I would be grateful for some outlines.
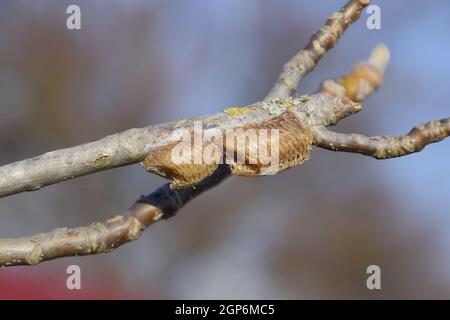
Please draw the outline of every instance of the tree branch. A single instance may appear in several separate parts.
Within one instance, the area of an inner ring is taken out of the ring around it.
[[[131,129],[124,132],[109,136],[97,141],[70,148],[49,152],[39,156],[0,167],[0,197],[4,197],[9,195],[26,191],[34,191],[48,185],[100,171],[138,162],[144,158],[146,153],[153,147],[161,142],[158,136],[158,127],[148,127],[140,129]]]
[[[349,25],[358,19],[363,8],[369,4],[370,0],[351,0],[339,11],[331,15],[321,29],[313,35],[305,49],[300,51],[289,61],[285,64],[278,80],[265,99],[268,100],[275,98],[285,98],[290,96],[296,92],[298,84],[303,77],[312,70],[320,59],[328,50],[332,48],[345,31]]]
[[[99,171],[142,161],[150,154],[165,148],[173,143],[173,133],[180,129],[190,129],[196,121],[201,121],[206,128],[234,129],[248,126],[274,124],[280,128],[297,128],[291,123],[282,121],[293,121],[305,126],[306,133],[310,129],[313,139],[312,143],[320,147],[332,150],[361,153],[383,159],[419,151],[428,144],[442,140],[450,134],[450,118],[431,122],[415,128],[405,136],[395,137],[370,137],[334,133],[327,130],[326,126],[334,125],[340,120],[361,110],[361,105],[350,100],[361,101],[381,85],[384,70],[389,59],[389,53],[383,45],[375,48],[367,62],[357,64],[349,75],[324,82],[321,91],[328,94],[315,94],[309,97],[289,98],[304,75],[310,71],[326,50],[332,47],[350,23],[357,19],[361,10],[370,1],[352,0],[338,13],[331,16],[324,27],[311,40],[309,45],[286,64],[279,80],[265,100],[246,107],[228,109],[217,115],[162,124],[140,129],[133,129],[80,146],[51,152],[35,158],[22,161],[0,167],[0,197],[24,191],[31,191],[50,184]],[[173,189],[167,184],[137,201],[126,214],[112,218],[103,223],[96,223],[86,227],[70,229],[64,228],[47,233],[19,239],[0,239],[0,266],[28,264],[33,265],[43,261],[65,256],[97,254],[110,251],[123,244],[138,238],[143,229],[155,222],[173,215],[192,198],[223,181],[232,173],[227,165],[219,165],[215,172],[194,186],[177,189]],[[295,146],[292,139],[286,135],[287,145]],[[291,114],[283,119],[279,114]],[[289,131],[294,137],[297,132]]]
[[[218,168],[214,174],[204,180],[196,186],[173,190],[166,184],[147,196],[143,196],[123,215],[116,216],[102,223],[94,223],[89,226],[76,228],[59,228],[50,232],[17,239],[0,239],[0,266],[33,265],[52,259],[69,256],[90,255],[109,252],[128,242],[138,239],[142,231],[150,225],[163,219],[167,219],[175,215],[179,209],[199,194],[217,185],[230,175],[228,166],[223,165]]]
[[[287,100],[276,100],[269,102],[258,102],[249,106],[238,108],[230,108],[221,113],[204,117],[188,119],[136,129],[132,129],[106,137],[97,141],[70,148],[62,149],[0,167],[0,198],[25,191],[34,191],[48,185],[100,171],[143,161],[150,154],[155,154],[155,160],[162,160],[155,152],[171,145],[179,139],[177,132],[181,130],[193,130],[195,122],[200,122],[206,128],[216,128],[221,130],[236,129],[266,122],[276,117],[274,110],[283,111],[288,109],[298,114],[303,113],[305,104],[301,98]],[[312,124],[322,124],[321,121],[334,113],[344,112],[351,114],[356,106],[343,98],[320,94],[316,94],[309,97],[308,103],[310,115],[316,122]]]
[[[431,121],[422,125],[415,126],[408,134],[396,137],[384,136],[378,136],[368,137],[358,134],[345,134],[333,132],[324,128],[316,129],[315,133],[316,145],[322,148],[334,151],[357,153],[373,157],[377,159],[387,159],[402,156],[421,151],[426,146],[432,143],[439,142],[450,135],[450,117],[435,121]]]
[[[198,119],[186,120],[137,129],[132,129],[106,137],[97,141],[70,148],[63,149],[47,153],[39,156],[0,167],[0,198],[25,191],[34,191],[46,186],[85,175],[142,161],[148,154],[161,146],[166,144],[171,133],[176,129],[191,126],[193,121],[200,120],[208,122],[218,116],[211,116]],[[362,9],[368,4],[370,0],[350,0],[342,9],[329,17],[322,29],[315,34],[306,48],[293,57],[284,67],[279,79],[265,100],[269,101],[279,97],[286,98],[294,91],[302,77],[311,70],[326,51],[333,47],[339,38],[350,24],[358,18]],[[228,120],[219,115],[220,121],[224,122]],[[213,125],[220,125],[217,121]]]
[[[318,127],[313,130],[315,145],[328,150],[346,152],[357,153],[373,157],[377,159],[386,159],[403,156],[412,153],[421,151],[425,146],[442,140],[450,135],[450,118],[446,118],[414,127],[408,134],[396,137],[384,136],[378,136],[368,137],[358,134],[344,134],[331,131],[323,127]],[[373,50],[368,60],[359,63],[354,66],[351,73],[335,80],[325,80],[322,86],[321,92],[328,93],[337,96],[346,96],[355,101],[362,101],[377,89],[381,84],[383,80],[384,71],[388,63],[390,54],[388,50],[383,44],[379,44]]]

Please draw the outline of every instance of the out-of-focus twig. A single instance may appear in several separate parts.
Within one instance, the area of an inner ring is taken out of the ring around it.
[[[348,74],[335,80],[333,79],[324,81],[320,90],[321,92],[331,94],[337,96],[346,96],[355,101],[362,101],[377,89],[379,88],[383,81],[384,72],[389,60],[390,54],[387,48],[382,44],[378,44],[373,50],[367,61],[360,62],[353,66],[352,71]]]

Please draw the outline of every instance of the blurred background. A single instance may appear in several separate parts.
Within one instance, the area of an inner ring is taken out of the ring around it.
[[[106,255],[60,259],[32,267],[0,269],[0,298],[149,298],[298,299],[321,298],[450,298],[450,143],[449,139],[410,156],[383,162],[357,155],[314,150],[309,162],[278,175],[255,179],[233,177],[190,203],[174,218],[151,226],[140,239]],[[310,37],[345,1],[306,0],[140,1],[99,0],[85,1],[35,1],[1,0],[0,5],[0,164],[6,164],[53,150],[94,140],[129,128],[219,112],[228,107],[248,104],[263,98],[277,78],[283,64],[307,43]],[[392,57],[383,87],[365,102],[363,111],[342,122],[335,130],[373,135],[406,133],[413,125],[450,116],[450,64],[449,59],[450,1],[389,1],[373,0],[381,8],[382,30],[368,30],[366,26],[367,12],[362,16],[301,84],[300,93],[314,93],[323,80],[345,74],[355,62],[365,58],[379,41],[390,47]],[[145,173],[137,164],[80,178],[32,192],[0,199],[0,238],[9,238],[44,232],[60,226],[75,227],[106,219],[127,209],[141,194],[148,193],[165,182],[162,178]],[[66,267],[72,264],[80,265],[82,273],[82,291],[66,290]],[[382,290],[369,291],[366,287],[366,267],[372,264],[380,265],[382,274]],[[66,7],[71,4],[80,5],[82,14],[82,30],[66,29]]]

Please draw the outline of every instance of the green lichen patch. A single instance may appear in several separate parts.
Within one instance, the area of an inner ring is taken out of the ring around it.
[[[271,115],[277,116],[295,107],[294,99],[290,98],[286,98],[288,99],[276,99],[262,102],[261,107],[269,112],[270,116]]]
[[[107,166],[110,162],[110,156],[107,154],[105,153],[103,153],[99,155],[93,162],[94,167],[98,168],[102,168]]]
[[[250,106],[245,106],[243,107],[233,107],[225,109],[224,112],[230,117],[237,117],[244,114],[253,108]]]

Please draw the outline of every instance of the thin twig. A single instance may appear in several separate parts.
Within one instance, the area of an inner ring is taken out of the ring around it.
[[[324,128],[316,129],[315,133],[316,145],[322,148],[334,151],[357,153],[373,157],[377,159],[387,159],[402,156],[421,151],[426,146],[432,143],[439,142],[450,135],[450,117],[435,121],[431,121],[422,125],[415,126],[408,134],[396,137],[388,136],[375,136],[369,137],[359,134],[344,134],[331,131]]]
[[[432,143],[439,142],[450,135],[450,117],[435,121],[431,121],[425,124],[416,126],[407,134],[395,137],[389,136],[375,136],[369,137],[359,134],[349,134],[337,133],[322,127],[318,127],[313,130],[315,145],[328,150],[344,152],[357,153],[373,157],[377,159],[387,159],[402,156],[421,151],[426,146]],[[390,55],[388,50],[383,44],[379,44],[372,52],[368,60],[359,63],[354,66],[351,73],[335,80],[325,80],[320,91],[337,96],[346,96],[356,101],[362,101],[377,89],[382,83],[385,69],[389,60]]]
[[[330,16],[322,28],[314,34],[305,49],[299,52],[285,64],[278,80],[265,99],[268,100],[275,98],[285,98],[290,96],[296,92],[298,84],[304,76],[312,70],[320,59],[328,50],[332,48],[345,31],[349,25],[358,19],[363,8],[369,4],[370,0],[351,0],[338,12],[336,12]]]

